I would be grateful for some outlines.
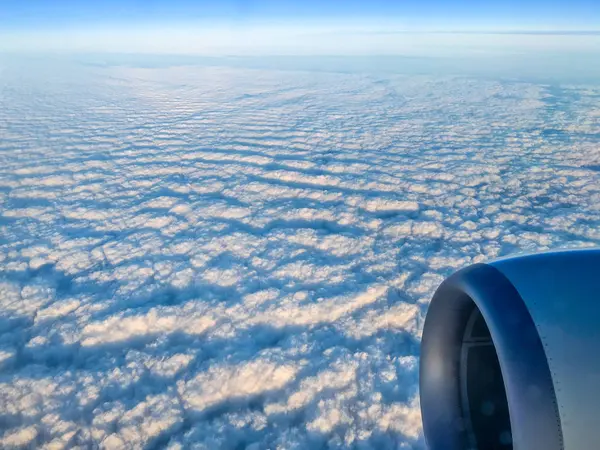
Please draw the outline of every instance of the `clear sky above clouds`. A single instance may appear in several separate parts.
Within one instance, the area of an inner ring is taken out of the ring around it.
[[[392,18],[425,26],[432,25],[450,24],[464,27],[495,26],[509,29],[538,26],[567,28],[596,27],[600,24],[600,3],[595,0],[431,0],[273,0],[227,0],[217,1],[197,0],[108,0],[97,2],[74,0],[3,0],[0,14],[0,25],[14,29],[77,27],[89,25],[102,26],[176,23],[210,19],[225,22],[261,20],[336,19]]]
[[[256,51],[260,53],[308,53],[315,52],[367,53],[379,48],[383,53],[406,53],[406,46],[413,48],[416,39],[389,35],[417,31],[466,31],[587,32],[600,30],[600,3],[596,0],[545,1],[541,0],[406,0],[402,1],[382,0],[359,1],[355,0],[226,0],[222,1],[162,0],[81,1],[73,0],[3,0],[0,7],[0,50],[41,50],[118,51],[172,53],[231,53]],[[591,40],[571,35],[567,40],[577,43]],[[420,36],[417,40],[420,45],[431,45],[431,39]],[[442,43],[453,43],[447,36],[432,40]],[[520,39],[528,46],[527,41],[540,41],[540,37]],[[481,41],[469,38],[474,44]]]

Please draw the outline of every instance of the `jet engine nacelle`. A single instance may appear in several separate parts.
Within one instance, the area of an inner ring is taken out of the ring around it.
[[[423,329],[420,368],[420,394],[424,433],[430,450],[500,449],[535,450],[581,450],[600,448],[600,248],[536,254],[502,259],[486,264],[476,264],[459,271],[442,282],[431,301]]]

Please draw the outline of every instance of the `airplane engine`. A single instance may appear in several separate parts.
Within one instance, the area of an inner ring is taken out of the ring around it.
[[[423,329],[420,366],[420,397],[425,439],[430,450],[502,449],[533,450],[582,450],[600,447],[600,248],[534,254],[502,259],[484,264],[476,264],[456,272],[441,284],[431,301]]]

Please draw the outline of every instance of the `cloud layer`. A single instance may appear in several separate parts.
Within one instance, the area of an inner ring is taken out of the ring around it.
[[[200,449],[423,448],[417,390],[419,336],[426,305],[438,284],[456,268],[517,251],[600,245],[600,175],[598,87],[592,86],[553,86],[514,81],[434,76],[394,76],[213,67],[134,68],[130,67],[38,67],[2,62],[0,80],[0,447],[71,448],[75,447]]]

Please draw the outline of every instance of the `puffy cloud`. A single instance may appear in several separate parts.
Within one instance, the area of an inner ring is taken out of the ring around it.
[[[50,65],[41,70],[7,61],[0,76],[0,311],[0,447],[202,448],[423,448],[417,391],[418,348],[424,311],[434,290],[446,275],[465,265],[516,251],[600,244],[600,152],[597,142],[597,86],[553,87],[532,82],[468,78],[261,69],[257,60],[253,68],[194,66],[157,67]]]

